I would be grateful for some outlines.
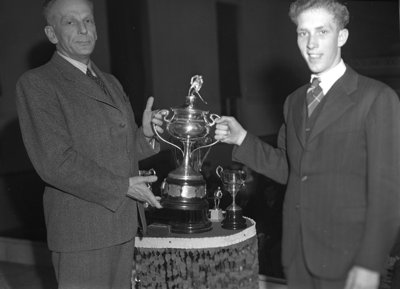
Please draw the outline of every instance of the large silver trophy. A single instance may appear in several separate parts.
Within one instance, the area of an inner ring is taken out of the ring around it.
[[[235,230],[246,228],[246,221],[243,216],[242,208],[236,204],[236,196],[239,191],[245,187],[246,174],[243,170],[231,169],[223,169],[220,165],[216,169],[216,173],[220,178],[223,184],[225,189],[231,194],[232,198],[232,204],[226,208],[225,217],[222,223],[222,227],[226,229],[230,229]]]
[[[215,121],[219,116],[200,109],[196,108],[195,101],[199,98],[203,103],[207,104],[201,96],[199,92],[203,83],[202,76],[196,75],[191,78],[191,85],[183,107],[171,108],[164,117],[166,127],[165,131],[182,145],[182,147],[174,143],[167,140],[154,129],[157,135],[161,140],[178,149],[182,154],[182,160],[179,167],[169,173],[162,186],[162,204],[164,208],[174,210],[178,217],[170,222],[171,228],[171,232],[178,233],[195,233],[207,231],[211,229],[211,223],[208,217],[208,202],[206,198],[206,183],[200,171],[202,161],[198,159],[201,158],[200,149],[208,148],[217,143],[210,136],[210,129],[215,125]]]

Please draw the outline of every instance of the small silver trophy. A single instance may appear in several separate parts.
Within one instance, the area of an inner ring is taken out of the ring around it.
[[[231,194],[232,198],[232,204],[226,208],[225,218],[222,222],[222,227],[226,229],[230,229],[235,230],[242,229],[246,228],[246,221],[243,216],[242,208],[236,204],[235,198],[238,191],[244,188],[245,184],[246,174],[243,170],[229,169],[224,169],[220,166],[216,167],[216,172],[219,177],[224,185],[224,188]]]

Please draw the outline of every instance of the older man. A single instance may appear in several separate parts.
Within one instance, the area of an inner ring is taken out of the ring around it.
[[[46,184],[43,200],[48,239],[59,288],[130,288],[134,243],[134,239],[139,225],[145,226],[143,203],[146,202],[160,209],[160,203],[145,184],[156,181],[156,176],[138,177],[138,161],[157,152],[154,145],[152,121],[161,132],[161,116],[152,112],[153,97],[149,98],[143,117],[143,127],[137,128],[131,105],[118,80],[111,75],[101,71],[90,59],[97,39],[97,35],[93,12],[93,2],[86,0],[52,0],[45,2],[43,10],[47,23],[45,33],[51,43],[56,45],[56,52],[47,64],[26,72],[17,83],[17,107],[23,139],[29,156],[36,170]]]

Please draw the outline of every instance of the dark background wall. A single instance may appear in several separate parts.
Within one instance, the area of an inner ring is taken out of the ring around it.
[[[282,105],[288,93],[308,80],[309,74],[296,46],[295,28],[286,15],[290,0],[133,0],[119,1],[95,0],[96,20],[99,38],[93,59],[103,70],[112,72],[119,78],[132,101],[134,110],[139,123],[147,96],[154,95],[156,99],[155,108],[165,108],[181,105],[188,90],[191,76],[201,74],[205,78],[201,93],[209,104],[207,108],[212,112],[235,115],[248,130],[260,136],[274,135],[282,122]],[[43,32],[44,23],[41,18],[41,1],[37,0],[0,1],[0,133],[0,234],[41,240],[44,235],[43,219],[41,205],[42,183],[34,172],[25,152],[20,135],[14,101],[16,81],[23,72],[48,60],[53,50],[52,46],[48,44]],[[347,1],[351,12],[350,39],[343,51],[344,59],[358,70],[387,82],[396,90],[400,91],[399,9],[397,0],[357,1]],[[213,164],[229,163],[230,146],[218,144],[211,152],[209,158]]]

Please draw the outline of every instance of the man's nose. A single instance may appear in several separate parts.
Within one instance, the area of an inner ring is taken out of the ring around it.
[[[86,24],[84,22],[80,22],[79,25],[79,33],[82,34],[86,34],[88,30],[87,29]]]
[[[317,37],[312,35],[310,35],[308,40],[307,47],[310,48],[314,48],[318,46],[318,44]]]

